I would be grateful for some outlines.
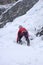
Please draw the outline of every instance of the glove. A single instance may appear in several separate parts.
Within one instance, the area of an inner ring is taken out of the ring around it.
[[[18,42],[18,37],[17,39],[17,44]]]
[[[18,44],[18,39],[17,42]]]

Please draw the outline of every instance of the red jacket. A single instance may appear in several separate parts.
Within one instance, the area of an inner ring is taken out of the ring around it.
[[[21,33],[19,34],[23,35],[23,32],[28,31],[24,28],[22,27],[18,30],[18,34]],[[17,43],[18,41],[18,36],[17,37]]]

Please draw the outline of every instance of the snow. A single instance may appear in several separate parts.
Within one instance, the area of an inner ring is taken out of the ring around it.
[[[30,12],[29,10],[25,15],[19,17],[14,20],[12,21],[14,22],[10,22],[5,25],[3,29],[2,27],[0,30],[0,65],[43,65],[43,42],[42,37],[36,37],[35,34],[37,31],[36,32],[35,28],[38,29],[39,29],[40,26],[40,29],[43,25],[43,1],[42,0],[38,0],[40,1],[35,5],[34,6],[31,10],[30,8]],[[27,46],[25,43],[22,45],[16,43],[16,40],[18,28],[19,25],[21,25],[25,27],[28,31],[31,39],[32,37],[33,39],[34,40],[30,40],[30,46]]]
[[[8,5],[0,5],[0,8],[3,8],[7,9],[10,5],[11,4],[6,4]]]

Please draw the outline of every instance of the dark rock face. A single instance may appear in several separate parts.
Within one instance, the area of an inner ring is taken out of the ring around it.
[[[3,12],[7,9],[3,8],[0,8],[0,16],[2,13]]]
[[[17,0],[0,0],[0,4],[8,4],[13,2]]]
[[[43,34],[43,26],[36,34],[36,36],[42,36]]]
[[[0,28],[4,26],[7,22],[12,22],[13,20],[14,19],[19,16],[24,15],[29,9],[33,7],[33,5],[39,0],[23,0],[17,3],[9,9],[6,11],[1,15],[0,24]]]

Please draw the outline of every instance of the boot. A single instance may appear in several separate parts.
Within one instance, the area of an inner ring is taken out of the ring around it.
[[[22,40],[20,40],[19,43],[20,44],[22,45]]]

